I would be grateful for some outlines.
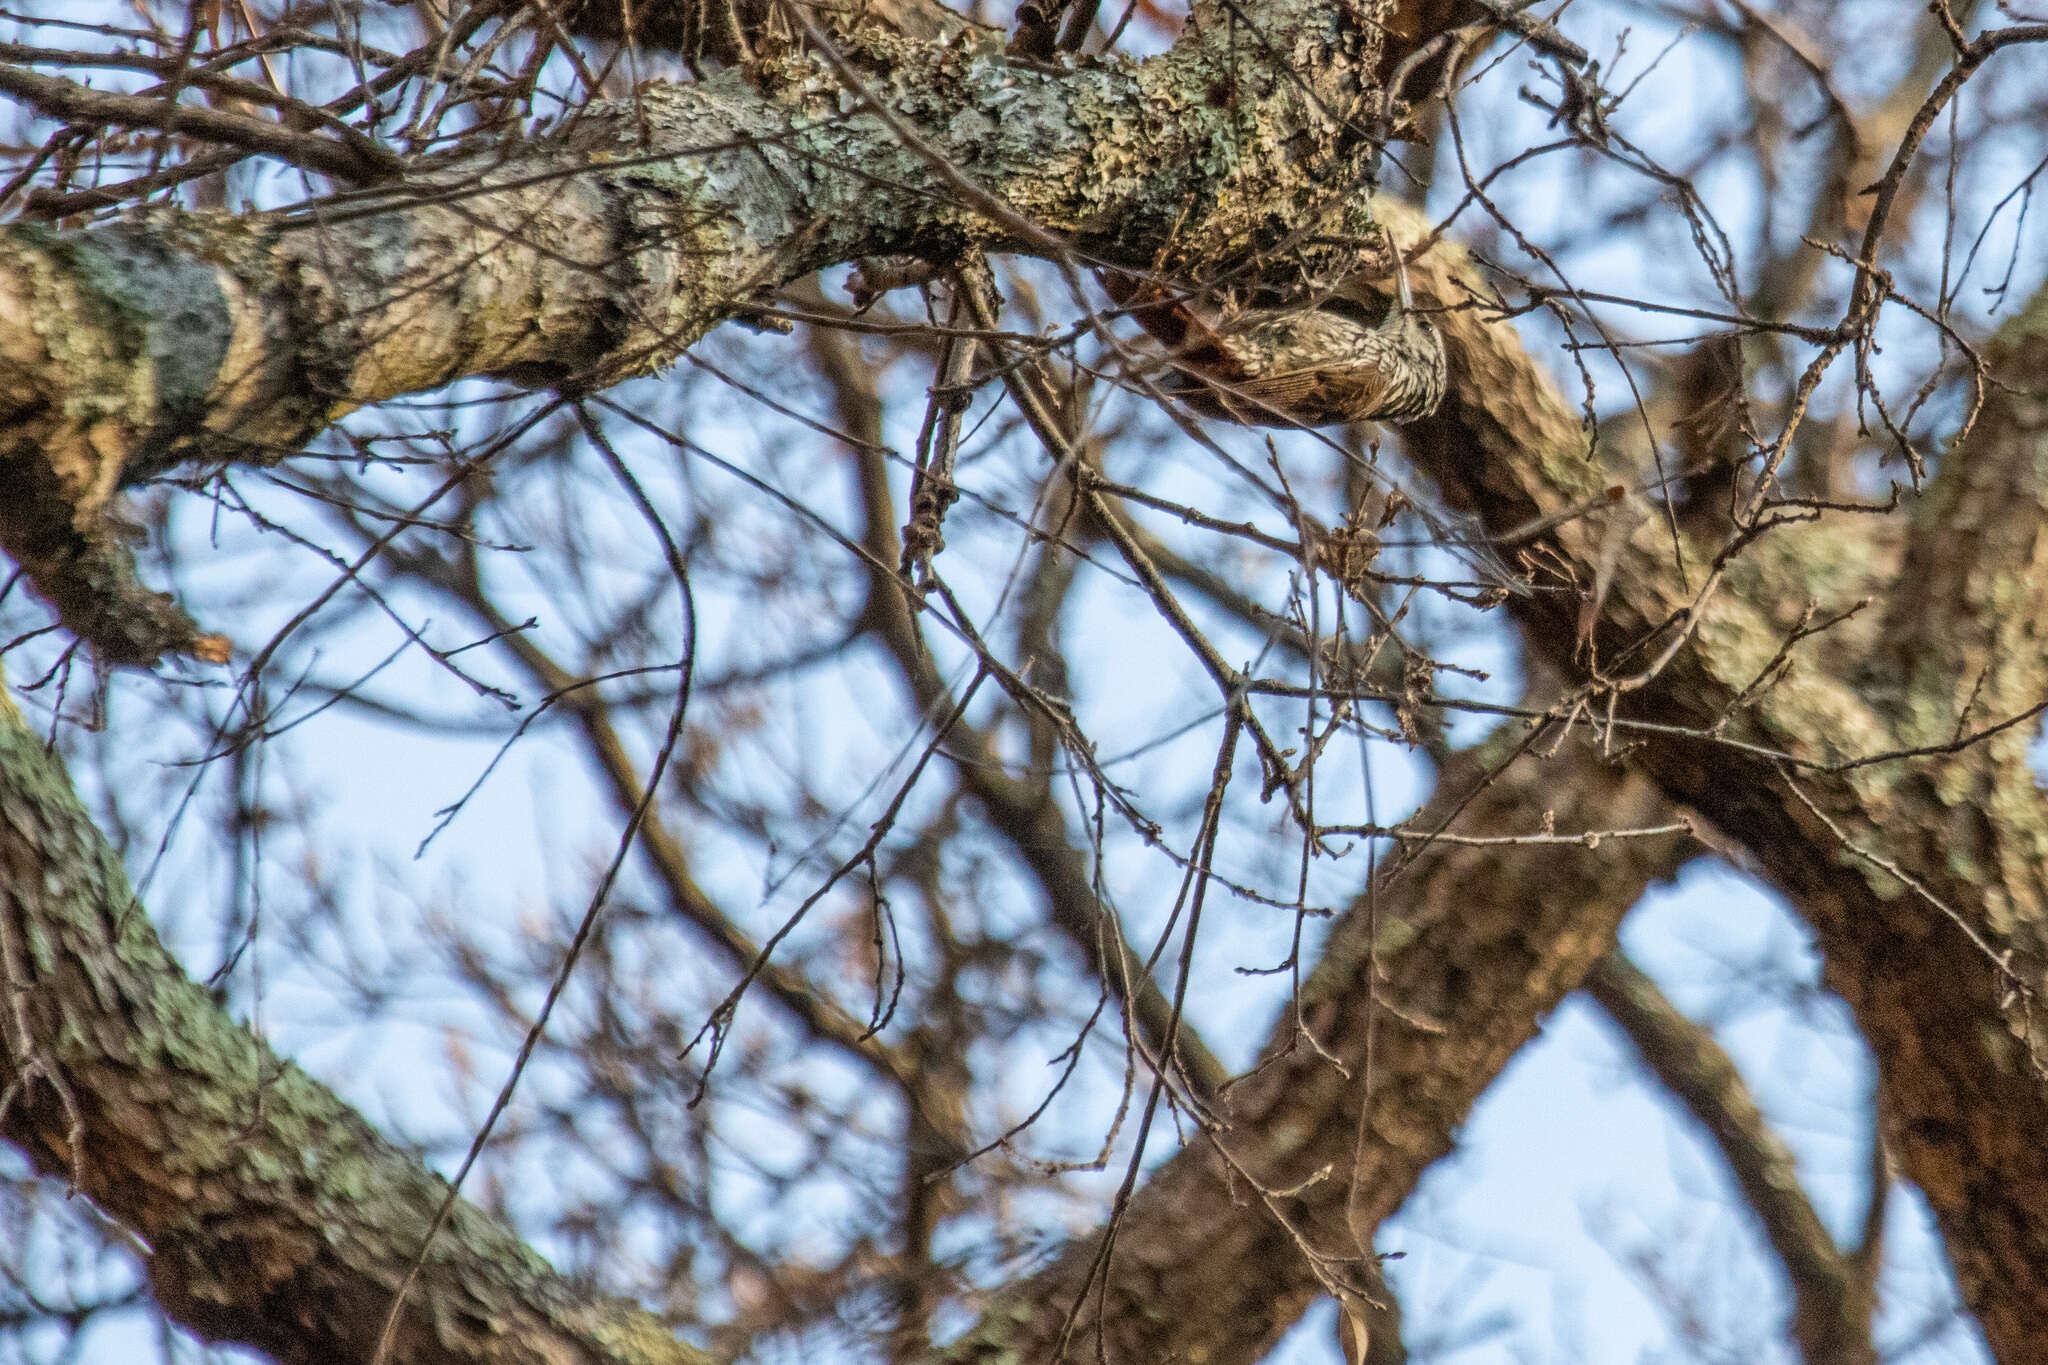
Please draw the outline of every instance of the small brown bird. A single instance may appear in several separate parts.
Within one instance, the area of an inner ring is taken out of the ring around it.
[[[1431,319],[1414,311],[1404,265],[1396,255],[1397,304],[1379,325],[1369,325],[1337,306],[1249,310],[1211,323],[1181,300],[1147,301],[1148,293],[1158,298],[1159,287],[1128,279],[1106,279],[1113,296],[1132,306],[1132,315],[1168,348],[1170,362],[1189,383],[1173,382],[1161,387],[1203,414],[1241,423],[1283,427],[1316,426],[1352,421],[1404,422],[1430,415],[1442,399],[1448,376],[1442,338]]]

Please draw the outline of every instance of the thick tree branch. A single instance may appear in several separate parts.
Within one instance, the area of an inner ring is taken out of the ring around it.
[[[1436,843],[1384,868],[1375,889],[1346,912],[1302,994],[1300,1021],[1317,1043],[1297,1037],[1292,1013],[1278,1026],[1267,1062],[1226,1094],[1227,1130],[1205,1134],[1159,1169],[1132,1200],[1117,1231],[1106,1284],[1084,1290],[1099,1241],[1080,1241],[1048,1270],[1008,1290],[973,1331],[938,1354],[946,1362],[1055,1361],[1071,1313],[1070,1361],[1200,1359],[1212,1365],[1248,1365],[1262,1357],[1408,1195],[1424,1170],[1447,1151],[1476,1097],[1609,947],[1620,917],[1653,880],[1670,875],[1698,846],[1684,835],[1610,841],[1597,850],[1560,845],[1510,851]],[[1655,824],[1669,809],[1646,785],[1581,741],[1540,762],[1525,756],[1496,774],[1494,767],[1523,748],[1524,731],[1457,755],[1413,826],[1426,831],[1454,818],[1478,829],[1529,826],[1549,810],[1565,829]],[[1352,1141],[1368,1087],[1372,1108],[1354,1165]],[[1377,983],[1367,986],[1377,933]]]
[[[46,1174],[70,1179],[105,1212],[144,1240],[154,1296],[171,1317],[204,1336],[255,1345],[291,1365],[368,1359],[391,1301],[445,1194],[446,1184],[385,1140],[333,1094],[269,1052],[185,976],[155,936],[112,851],[89,821],[60,766],[9,702],[0,701],[0,1075],[0,1134],[20,1145]],[[645,1311],[570,1287],[498,1221],[463,1202],[443,1229],[408,1299],[389,1359],[395,1365],[703,1365],[704,1359]]]
[[[841,81],[801,56],[777,59],[760,88],[726,76],[596,111],[560,139],[423,172],[383,197],[249,221],[190,216],[72,236],[15,228],[0,239],[0,474],[13,488],[0,534],[77,629],[125,660],[193,645],[189,621],[123,626],[128,583],[106,520],[116,487],[197,461],[277,458],[353,407],[478,374],[573,389],[605,384],[668,360],[757,291],[852,255],[984,244],[1045,250],[1051,232],[1081,251],[1149,267],[1160,242],[1223,258],[1314,215],[1294,212],[1353,148],[1335,120],[1378,49],[1322,8],[1273,4],[1270,45],[1213,46],[1198,21],[1173,56],[1139,66],[1103,63],[1056,76],[979,53],[845,34],[848,55],[894,119],[841,111]],[[2043,1358],[2038,1309],[2048,1293],[2048,1091],[2041,1054],[2048,822],[2023,762],[2024,728],[1964,747],[1971,730],[2023,714],[2040,694],[2040,489],[2048,484],[2037,399],[1995,392],[1973,438],[1944,459],[1918,548],[1980,561],[1958,575],[1924,572],[1915,609],[1890,623],[1937,641],[1950,672],[1910,673],[1860,619],[1836,635],[1868,661],[1860,678],[1796,672],[1759,690],[1809,601],[1834,609],[1891,586],[1886,567],[1853,532],[1780,524],[1722,563],[1711,545],[1689,545],[1684,570],[1655,519],[1630,534],[1632,472],[1598,468],[1572,415],[1511,331],[1472,311],[1481,283],[1457,252],[1439,245],[1413,271],[1442,305],[1453,396],[1407,443],[1416,462],[1508,544],[1529,548],[1585,594],[1537,593],[1512,605],[1530,640],[1568,669],[1583,642],[1600,665],[1583,698],[1643,742],[1643,770],[1746,844],[1820,932],[1829,972],[1877,1051],[1893,1145],[1941,1219],[1967,1297],[2006,1364]],[[331,1132],[385,1152],[340,1106],[237,1037],[210,1074],[247,1078],[225,1094],[200,1083],[226,1022],[175,990],[111,866],[34,743],[15,726],[0,757],[10,1077],[46,1068],[7,1113],[48,1168],[79,1164],[89,1190],[153,1239],[165,1303],[206,1330],[338,1351],[389,1284],[388,1240],[332,1247],[323,1222],[220,1256],[221,1227],[179,1221],[255,1191],[372,1235],[364,1208],[423,1223],[439,1189],[408,1162],[371,1162],[377,1188],[334,1210],[297,1162]],[[1130,1207],[1104,1296],[1081,1296],[1088,1246],[1023,1287],[953,1353],[1048,1359],[1071,1307],[1118,1358],[1252,1359],[1319,1287],[1295,1234],[1330,1257],[1356,1250],[1345,1197],[1376,1222],[1443,1149],[1475,1093],[1605,947],[1615,917],[1680,851],[1644,841],[1522,854],[1542,875],[1516,882],[1494,851],[1434,845],[1379,894],[1418,902],[1381,927],[1383,1020],[1359,1190],[1335,1172],[1284,1196],[1252,1197],[1211,1148],[1175,1158]],[[581,1359],[556,1287],[496,1229],[460,1220],[407,1338],[421,1353],[513,1321],[525,1359]],[[1312,1177],[1362,1089],[1300,1047],[1239,1088],[1221,1150],[1269,1191]],[[1503,822],[1565,790],[1568,828],[1648,823],[1659,797],[1572,749],[1531,778],[1512,769],[1471,805]],[[1340,1057],[1361,1057],[1369,994],[1356,924],[1318,976],[1307,1019]],[[481,1265],[527,1266],[542,1308],[470,1323],[462,1296],[505,1283],[460,1277],[473,1232]],[[310,1139],[237,1145],[261,1085],[266,1140],[286,1115],[316,1114]],[[2031,332],[2001,346],[1993,363],[2024,386],[2043,371]],[[959,201],[961,182],[1035,226],[1028,239]],[[1286,158],[1260,156],[1242,126],[1303,133]],[[254,1309],[232,1302],[223,1276],[284,1292]],[[1871,283],[1834,344],[1848,345],[1884,297]],[[1260,63],[1271,50],[1307,55],[1304,86]],[[161,1145],[190,1131],[211,1143],[165,1166]],[[1950,545],[1949,508],[1989,533]],[[163,1095],[148,1064],[194,1080]],[[93,1163],[120,1170],[136,1179],[96,1188]],[[1948,747],[1921,762],[1863,760]],[[106,996],[121,1009],[66,1021]],[[209,1169],[263,1154],[283,1165]]]
[[[1745,844],[1820,933],[1831,985],[1850,1002],[1877,1055],[1897,1153],[1940,1217],[1966,1297],[2003,1362],[2043,1359],[2037,1309],[2048,1300],[2048,1146],[2048,1083],[2039,992],[2048,958],[2048,819],[2023,762],[2027,730],[2018,726],[1934,760],[1862,762],[1903,750],[1948,746],[2010,717],[1981,711],[1981,726],[1955,725],[1970,679],[1906,677],[1856,621],[1835,647],[1871,650],[1867,668],[1829,675],[1797,669],[1773,687],[1753,688],[1810,602],[1835,611],[1889,588],[1868,539],[1852,527],[1781,523],[1717,566],[1712,547],[1691,546],[1688,563],[1716,565],[1705,580],[1677,569],[1663,524],[1605,496],[1636,477],[1599,468],[1569,410],[1512,333],[1470,308],[1480,283],[1460,252],[1439,246],[1412,273],[1442,305],[1454,382],[1438,415],[1407,429],[1409,452],[1443,489],[1539,562],[1564,566],[1582,593],[1607,582],[1590,642],[1606,673],[1586,693],[1602,712],[1644,727],[1641,762],[1666,790]],[[1939,603],[1941,613],[2016,634],[2021,658],[2039,660],[2037,611],[2039,498],[2047,447],[2023,397],[1998,392],[1969,443],[1947,455],[1930,504],[1980,461],[2017,461],[2029,495],[2005,511],[2021,523],[1959,557],[1971,566]],[[1511,605],[1529,641],[1571,668],[1582,600],[1570,593],[1536,593]],[[2024,386],[2038,373],[2038,342],[2010,342],[1991,355],[1993,370]],[[1631,535],[1612,520],[1627,515],[1642,522]]]
[[[753,298],[826,265],[868,255],[954,253],[966,244],[1155,264],[1164,242],[1193,259],[1227,260],[1331,217],[1323,184],[1355,179],[1364,142],[1327,111],[1347,107],[1378,54],[1378,29],[1303,0],[1268,5],[1260,44],[1238,42],[1226,15],[1203,6],[1173,51],[1142,63],[1103,60],[1061,73],[1013,63],[990,51],[916,41],[864,23],[830,33],[829,59],[793,52],[692,84],[647,86],[628,101],[591,105],[558,136],[512,140],[357,197],[270,215],[175,214],[74,235],[19,225],[0,232],[0,477],[34,491],[0,527],[0,536],[76,629],[127,663],[192,646],[190,623],[119,633],[100,620],[123,572],[104,521],[115,489],[193,462],[275,461],[354,408],[475,376],[582,391],[657,369]],[[1288,157],[1263,155],[1253,125],[1290,130]],[[39,543],[70,537],[99,552],[34,553]]]
[[[1993,385],[1967,442],[1948,452],[1939,475],[1915,510],[1903,565],[1888,601],[1881,647],[1873,655],[1867,689],[1895,713],[1902,740],[1936,744],[2048,700],[2048,441],[2042,437],[2043,402],[2035,391],[2048,367],[2048,293],[2003,327],[1988,353]],[[2028,734],[2024,728],[1973,761],[1993,787],[1980,787],[1979,798],[2021,813],[2036,800],[2025,756]]]

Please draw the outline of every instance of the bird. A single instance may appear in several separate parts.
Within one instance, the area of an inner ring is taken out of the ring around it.
[[[1397,303],[1376,326],[1352,315],[1349,300],[1337,295],[1314,306],[1244,310],[1209,321],[1183,298],[1169,297],[1160,286],[1124,276],[1103,276],[1110,293],[1162,344],[1178,377],[1159,388],[1201,413],[1246,425],[1309,427],[1356,421],[1407,422],[1430,415],[1442,400],[1447,386],[1447,362],[1441,335],[1431,318],[1415,311],[1403,261],[1395,254]]]

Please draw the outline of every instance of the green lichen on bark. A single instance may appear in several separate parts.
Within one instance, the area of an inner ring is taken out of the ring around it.
[[[148,1268],[160,1303],[195,1331],[257,1345],[288,1361],[367,1358],[395,1288],[419,1248],[447,1186],[409,1154],[393,1147],[327,1089],[269,1051],[182,972],[154,934],[113,851],[93,828],[60,766],[10,704],[0,704],[0,937],[16,994],[0,1026],[0,1093],[33,1070],[0,1127],[49,1173],[77,1178],[84,1193],[149,1244]],[[704,1358],[637,1307],[572,1290],[505,1225],[459,1201],[408,1300],[392,1363],[473,1361],[704,1365]]]
[[[0,476],[42,494],[9,501],[0,538],[71,628],[113,662],[147,664],[172,651],[221,660],[226,646],[139,584],[106,507],[117,488],[186,465],[272,463],[357,407],[479,376],[582,392],[657,370],[762,294],[828,265],[873,255],[954,255],[964,245],[1134,266],[1236,268],[1287,241],[1355,230],[1370,149],[1358,133],[1380,47],[1380,2],[1342,10],[1294,2],[1265,6],[1254,42],[1228,8],[1202,4],[1171,51],[1144,61],[1086,58],[1061,71],[1012,61],[988,41],[927,42],[845,15],[830,19],[832,53],[794,48],[698,82],[645,88],[629,101],[592,105],[558,135],[509,142],[426,169],[369,197],[269,216],[155,212],[128,224],[70,235],[17,226],[0,229],[0,353],[15,366],[0,395]]]

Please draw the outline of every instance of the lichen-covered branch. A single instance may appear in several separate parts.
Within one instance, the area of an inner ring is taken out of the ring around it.
[[[69,234],[21,224],[0,231],[0,480],[27,491],[0,524],[0,538],[77,631],[122,663],[194,647],[190,623],[112,629],[124,569],[107,518],[116,488],[181,467],[279,459],[356,407],[474,377],[585,391],[660,368],[755,297],[826,265],[870,255],[952,253],[965,244],[1153,265],[1168,242],[1186,259],[1227,260],[1329,215],[1327,184],[1356,180],[1364,141],[1331,111],[1354,107],[1378,53],[1378,30],[1327,8],[1293,0],[1267,7],[1263,43],[1239,42],[1226,15],[1202,7],[1173,51],[1143,63],[1109,57],[1062,71],[1015,63],[987,42],[919,42],[871,24],[842,24],[813,43],[695,83],[647,86],[630,100],[588,106],[562,128],[417,168],[390,186],[263,216],[159,212],[117,226]]]
[[[0,1135],[22,1147],[45,1173],[68,1180],[143,1242],[154,1297],[170,1316],[203,1336],[255,1345],[284,1362],[365,1361],[448,1187],[324,1088],[265,1048],[186,977],[156,937],[113,852],[88,819],[59,764],[10,703],[0,702],[0,1060]],[[499,1221],[459,1202],[410,1291],[388,1359],[396,1365],[697,1365],[706,1360],[641,1309],[569,1286]]]
[[[2048,814],[2024,755],[2031,725],[2009,723],[2048,697],[2040,645],[2048,450],[2028,387],[2048,354],[2041,298],[1986,357],[2013,388],[1993,391],[1970,439],[1947,453],[1923,504],[1921,547],[1895,582],[1875,541],[1858,526],[1784,522],[1718,563],[1714,545],[1687,544],[1682,568],[1665,521],[1630,506],[1640,471],[1603,468],[1552,383],[1510,330],[1472,307],[1478,279],[1459,251],[1440,245],[1411,273],[1443,305],[1452,393],[1435,417],[1408,428],[1408,450],[1449,495],[1581,591],[1540,593],[1511,604],[1529,642],[1567,668],[1584,639],[1606,671],[1585,695],[1642,741],[1639,760],[1664,788],[1744,844],[1820,933],[1829,984],[1849,1001],[1877,1056],[1895,1151],[1940,1218],[1964,1293],[2002,1361],[2040,1359],[2039,1308],[2048,1293],[2048,1083],[2041,990],[2048,982]],[[1872,612],[1838,630],[1830,648],[1846,667],[1796,668],[1773,687],[1753,687],[1811,603],[1830,613],[1897,587],[1932,647],[1903,662]]]

